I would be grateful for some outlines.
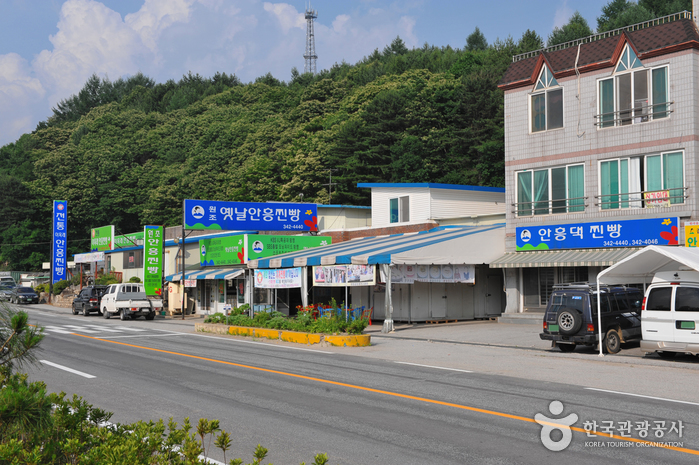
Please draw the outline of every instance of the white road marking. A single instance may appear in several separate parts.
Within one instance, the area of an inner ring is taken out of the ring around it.
[[[238,343],[242,343],[262,345],[271,348],[287,349],[305,351],[328,354],[333,354],[336,352],[325,351],[313,349],[300,348],[296,347],[277,345],[270,344],[262,342],[251,341],[236,339],[232,339],[220,338],[212,336],[208,336],[199,334],[185,333],[180,333],[178,334],[186,335],[202,337],[207,338],[213,338],[218,340],[223,341]]]
[[[427,365],[419,364],[415,363],[405,362],[396,361],[395,363],[407,365],[417,366],[430,368],[446,370],[461,372],[468,373],[472,373],[472,371],[443,367]]]
[[[99,339],[110,339],[125,338],[148,337],[174,336],[185,335],[184,333],[173,333],[171,334],[147,334],[135,335],[113,336],[109,336],[99,337]]]
[[[60,369],[69,372],[73,373],[86,378],[95,378],[96,376],[85,373],[60,365],[44,360],[40,360],[41,363]]]
[[[72,331],[68,330],[61,327],[53,326],[44,326],[45,330],[49,332],[53,332],[63,334],[70,334],[75,331]]]
[[[586,390],[590,390],[609,393],[638,397],[657,400],[665,401],[669,402],[685,404],[699,406],[699,403],[678,400],[651,396],[637,394],[624,392],[609,390],[587,387]]]
[[[93,334],[98,332],[93,329],[89,329],[89,328],[83,326],[71,325],[63,325],[64,328],[73,329],[74,331],[78,331],[86,333],[90,333]]]
[[[135,327],[118,326],[114,326],[114,328],[126,331],[139,332],[144,332],[149,330]]]
[[[94,329],[101,331],[108,332],[119,333],[123,332],[121,330],[109,329],[105,327],[97,325],[86,325],[85,327],[91,328]]]

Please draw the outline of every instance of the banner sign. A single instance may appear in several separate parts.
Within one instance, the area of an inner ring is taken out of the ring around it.
[[[685,221],[684,227],[685,235],[685,247],[699,247],[699,221]]]
[[[211,230],[243,230],[288,231],[317,231],[317,205],[300,203],[270,203],[236,202],[199,200],[184,200],[184,221],[186,229]]]
[[[259,269],[254,271],[255,278],[254,285],[255,288],[271,288],[275,289],[284,288],[302,288],[301,267],[296,268],[276,269]]]
[[[197,279],[185,279],[184,283],[185,281],[184,287],[188,287],[192,288],[197,287]]]
[[[113,250],[114,246],[114,226],[110,225],[91,229],[91,252]]]
[[[138,232],[124,235],[119,235],[114,237],[114,244],[115,248],[122,248],[135,247],[139,246],[144,245],[144,232]]]
[[[145,238],[144,249],[144,262],[143,266],[144,272],[144,283],[145,291],[147,296],[162,296],[163,254],[164,235],[162,226],[146,225],[143,234]]]
[[[316,236],[290,236],[268,235],[237,235],[225,237],[199,240],[200,260],[200,266],[222,266],[242,264],[246,263],[250,260],[269,257],[289,252],[293,252],[330,244],[332,241],[332,237]]]
[[[67,201],[54,200],[53,207],[52,249],[51,258],[52,256],[52,263],[51,267],[52,273],[52,284],[58,281],[67,279],[67,264],[66,260],[67,254]]]
[[[331,266],[313,266],[313,284],[320,287],[371,286],[376,284],[375,266],[371,265],[335,265]]]
[[[74,254],[74,263],[87,263],[100,262],[104,261],[104,252],[91,252],[93,253]]]
[[[645,208],[670,207],[671,205],[669,191],[665,190],[661,191],[645,192],[643,195],[645,202]]]
[[[411,284],[417,281],[422,282],[461,283],[475,284],[475,265],[397,265],[391,267],[391,283],[404,283]],[[385,283],[385,277],[382,277]]]
[[[621,247],[638,247],[650,245],[678,245],[679,239],[679,217],[656,218],[599,222],[521,227],[516,227],[516,251],[542,250]]]

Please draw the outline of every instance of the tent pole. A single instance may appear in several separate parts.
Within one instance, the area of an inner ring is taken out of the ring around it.
[[[391,271],[390,264],[384,264],[380,266],[382,266],[386,276],[385,291],[385,311],[386,317],[383,324],[382,333],[388,333],[393,331],[392,309],[391,288]]]
[[[603,353],[602,342],[603,341],[602,336],[601,313],[601,295],[599,273],[596,280],[597,284],[597,308],[598,316],[597,314],[598,324],[598,332],[599,334],[598,339],[599,353],[599,357],[604,357]]]

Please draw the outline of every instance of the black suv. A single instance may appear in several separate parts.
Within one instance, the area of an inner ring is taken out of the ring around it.
[[[93,286],[87,286],[82,289],[78,295],[76,295],[72,304],[72,313],[76,315],[81,312],[85,317],[91,312],[100,312],[100,301],[107,287],[103,285],[95,285]]]
[[[597,297],[601,295],[601,318],[602,330],[604,334],[603,347],[608,353],[618,353],[622,343],[634,339],[640,339],[641,335],[640,313],[643,297],[642,291],[636,288],[624,287],[601,286],[598,292],[596,283],[573,283],[569,284],[555,285],[545,312],[541,339],[554,341],[562,352],[572,352],[578,344],[592,346],[598,343]]]

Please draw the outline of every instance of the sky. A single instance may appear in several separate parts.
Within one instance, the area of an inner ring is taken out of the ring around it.
[[[13,142],[50,116],[57,103],[78,92],[93,73],[114,80],[141,72],[159,82],[178,80],[190,71],[209,78],[219,71],[237,75],[244,83],[270,72],[280,80],[289,81],[293,66],[303,73],[306,32],[304,14],[308,0],[283,2],[250,0],[0,0],[0,146]],[[517,41],[528,28],[546,39],[554,27],[564,25],[575,11],[579,11],[594,30],[601,8],[611,0],[402,0],[314,0],[310,7],[317,12],[315,35],[318,72],[342,61],[353,64],[377,49],[381,50],[399,35],[410,49],[424,45],[464,47],[467,37],[478,27],[490,43],[510,36]]]

